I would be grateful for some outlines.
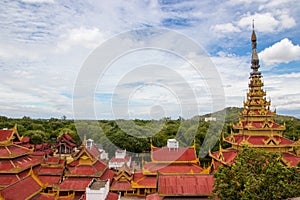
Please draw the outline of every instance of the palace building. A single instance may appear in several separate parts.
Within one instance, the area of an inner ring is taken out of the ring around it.
[[[262,80],[262,76],[259,70],[260,66],[256,47],[257,43],[256,36],[253,25],[252,37],[251,35],[252,47],[251,71],[250,74],[248,88],[247,97],[243,104],[243,109],[239,116],[239,123],[231,125],[234,130],[232,130],[230,136],[226,138],[221,138],[232,146],[230,148],[224,149],[220,148],[218,152],[209,153],[213,160],[213,168],[216,169],[221,164],[225,165],[232,164],[238,152],[240,146],[246,145],[252,148],[256,148],[261,149],[267,152],[277,152],[282,154],[282,162],[287,166],[296,166],[300,159],[299,155],[300,141],[295,142],[283,137],[283,133],[286,128],[285,124],[280,124],[275,121],[276,115],[276,111],[271,111],[270,108],[271,102],[266,99],[266,93],[263,88],[264,84]]]

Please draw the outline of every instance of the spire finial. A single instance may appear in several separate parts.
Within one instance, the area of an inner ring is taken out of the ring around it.
[[[252,29],[254,32],[254,18],[252,21]]]

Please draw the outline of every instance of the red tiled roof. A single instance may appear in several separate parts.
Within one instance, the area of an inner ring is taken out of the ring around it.
[[[42,190],[42,187],[36,182],[32,176],[28,176],[19,181],[5,188],[0,192],[2,197],[6,200],[9,200],[26,199],[32,195]]]
[[[40,181],[44,183],[47,183],[49,185],[58,184],[60,180],[60,176],[52,176],[43,175],[39,176]]]
[[[89,165],[79,165],[71,169],[69,169],[69,170],[71,174],[86,175],[92,175],[96,173],[97,172],[95,168],[93,166]]]
[[[31,138],[27,136],[28,137],[24,137],[21,139],[21,143],[29,143],[31,139]]]
[[[107,195],[105,200],[118,200],[119,198],[119,194],[111,192],[110,191]]]
[[[40,160],[26,155],[27,156],[23,156],[15,159],[3,160],[1,160],[0,165],[0,173],[1,171],[3,172],[13,170],[17,167],[21,169],[20,170],[28,168],[32,166],[32,165],[36,165],[40,163]]]
[[[0,146],[0,157],[10,157],[14,158],[22,155],[27,154],[31,152],[30,150],[24,147],[18,145],[12,144],[11,145],[5,146]]]
[[[126,181],[118,181],[114,180],[111,185],[110,189],[115,190],[120,190],[118,191],[124,190],[124,191],[132,189],[132,187],[130,183]]]
[[[107,168],[107,167],[106,163],[102,162],[104,161],[98,160],[92,165],[99,171],[102,171]]]
[[[101,154],[97,147],[94,145],[92,145],[91,148],[86,148],[88,152],[89,153],[95,158],[99,158],[100,154]]]
[[[153,148],[151,152],[152,159],[154,159],[151,161],[161,161],[165,162],[182,161],[193,161],[197,159],[194,148],[184,148],[170,149],[166,147],[162,147],[164,148]]]
[[[0,187],[7,186],[18,181],[19,179],[17,175],[13,174],[1,174],[0,177]]]
[[[10,138],[13,133],[13,130],[0,130],[0,142],[1,142],[5,141]]]
[[[213,175],[183,175],[179,176],[169,175],[159,175],[158,180],[158,193],[163,195],[170,196],[174,196],[178,195],[183,196],[207,196],[212,194],[213,187],[214,181]]]
[[[61,175],[64,169],[60,167],[41,167],[41,168],[38,173],[39,174],[48,174],[57,175]]]
[[[145,176],[145,177],[137,181],[137,182],[139,186],[150,187],[155,187],[157,182],[156,176]]]
[[[221,160],[224,162],[228,164],[229,164],[233,163],[235,158],[237,157],[238,151],[235,149],[231,148],[227,148],[227,149],[222,151],[222,153],[224,160]],[[220,151],[216,151],[216,152],[211,153],[212,157],[217,158],[215,159],[219,159],[220,155]]]
[[[110,180],[110,184],[111,183],[115,173],[113,170],[108,169],[107,168],[103,174],[100,179],[102,180],[106,180],[109,179]]]
[[[284,160],[288,162],[289,164],[290,162],[290,165],[295,167],[300,161],[300,157],[297,156],[289,153],[282,153]]]
[[[265,145],[264,141],[266,141],[271,137],[267,136],[258,136],[240,135],[234,135],[234,142],[236,143],[240,143],[244,140],[245,140],[251,144],[256,145]],[[288,145],[293,144],[293,141],[290,140],[286,138],[279,136],[273,136],[276,141],[279,141],[279,144],[277,145]],[[230,137],[229,137],[224,140],[230,141]]]
[[[85,191],[85,190],[88,185],[92,180],[94,178],[83,178],[73,177],[69,177],[62,182],[59,187],[62,192],[62,190],[69,191]]]
[[[162,197],[161,197],[156,193],[152,194],[146,196],[146,200],[161,200],[164,198]]]
[[[204,170],[198,165],[189,163],[176,164],[178,163],[165,164],[153,163],[149,162],[149,163],[144,164],[143,169],[148,171],[151,173],[156,173],[157,171],[160,173],[200,173]]]

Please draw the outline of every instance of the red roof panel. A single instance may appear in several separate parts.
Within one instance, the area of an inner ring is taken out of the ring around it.
[[[6,186],[16,182],[20,180],[19,179],[17,175],[13,174],[1,174],[0,177],[0,187]]]
[[[32,176],[28,176],[19,181],[5,188],[0,192],[2,196],[5,200],[9,200],[26,199],[37,192],[42,189],[40,185],[36,182]]]
[[[193,195],[202,196],[207,196],[212,194],[213,187],[214,181],[213,175],[183,175],[179,176],[171,175],[160,175],[158,179],[158,190],[159,194],[167,195],[174,196],[172,195],[176,195],[195,196]]]
[[[50,174],[57,175],[61,175],[64,169],[59,167],[41,167],[41,168],[38,173],[39,174]]]
[[[49,185],[58,184],[60,180],[60,176],[49,176],[41,175],[43,176],[39,176],[39,180],[40,178],[41,182],[46,183]]]
[[[110,191],[107,195],[105,200],[118,200],[119,198],[119,194],[111,192]]]
[[[82,178],[74,177],[70,177],[66,179],[59,185],[60,190],[76,190],[85,191],[85,190],[88,185],[92,180],[94,178]]]
[[[175,149],[171,148],[164,147],[162,148],[153,148],[151,152],[151,154],[153,161],[163,161],[167,162],[178,161],[195,161],[197,157],[194,148],[177,148]]]
[[[100,179],[102,180],[106,180],[109,179],[110,180],[110,184],[111,183],[115,173],[113,170],[108,169],[106,170],[105,171],[101,177]]]
[[[0,130],[0,142],[1,142],[5,141],[10,138],[13,133],[13,130]]]
[[[152,173],[156,173],[157,171],[160,173],[201,173],[203,170],[199,165],[187,163],[186,165],[185,163],[181,164],[174,163],[168,164],[150,163],[152,162],[144,164],[143,168],[148,171]]]
[[[112,183],[110,188],[114,190],[124,190],[124,191],[132,189],[132,187],[130,183],[126,181],[113,181],[113,183]]]
[[[289,164],[290,162],[290,165],[295,167],[300,161],[300,157],[297,156],[289,153],[282,153],[284,160],[286,160]]]

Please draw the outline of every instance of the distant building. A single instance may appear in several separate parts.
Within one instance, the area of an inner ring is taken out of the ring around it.
[[[115,156],[109,161],[109,167],[110,169],[114,168],[112,169],[117,169],[123,167],[125,165],[129,167],[131,166],[131,157],[127,155],[126,154],[126,150],[118,150],[115,152]]]
[[[216,121],[218,119],[215,117],[205,117],[205,122],[212,121]]]

